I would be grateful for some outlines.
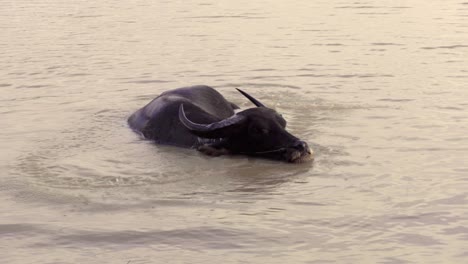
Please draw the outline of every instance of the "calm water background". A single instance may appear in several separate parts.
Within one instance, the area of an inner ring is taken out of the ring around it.
[[[468,252],[468,4],[465,0],[364,1],[226,1],[195,0],[191,1],[8,1],[0,1],[0,114],[2,126],[0,133],[0,250],[2,263],[392,263],[466,263]],[[230,100],[244,107],[252,105],[233,89],[239,86],[283,114],[289,122],[289,130],[310,143],[317,155],[314,163],[297,166],[243,157],[209,158],[190,150],[157,146],[140,138],[128,128],[125,118],[164,90],[195,84],[207,84],[215,87]]]

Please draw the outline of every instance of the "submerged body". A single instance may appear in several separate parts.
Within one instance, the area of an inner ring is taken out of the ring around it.
[[[137,111],[129,117],[128,122],[131,128],[148,139],[154,140],[156,143],[196,149],[208,155],[239,154],[283,160],[290,162],[300,162],[312,159],[312,153],[307,144],[285,131],[286,121],[272,109],[266,107],[261,103],[243,91],[238,90],[257,106],[237,113],[233,111],[239,107],[224,98],[221,94],[211,87],[201,85],[176,89],[165,92]]]
[[[128,122],[132,129],[142,134],[145,138],[153,140],[157,143],[189,148],[196,148],[201,145],[201,138],[189,132],[185,126],[179,121],[179,106],[184,103],[187,117],[195,122],[208,124],[219,121],[234,115],[234,109],[239,108],[224,99],[224,97],[215,90],[207,86],[193,86],[167,91],[161,94],[144,107],[137,111],[129,117]]]

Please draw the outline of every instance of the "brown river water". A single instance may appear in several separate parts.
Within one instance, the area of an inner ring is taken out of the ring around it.
[[[467,0],[361,1],[200,0],[178,1],[69,1],[49,0],[19,1],[0,1],[0,147],[0,263],[115,263],[130,264],[157,263],[468,263],[468,4]],[[288,122],[289,131],[309,143],[316,153],[315,162],[296,165],[244,157],[206,157],[192,150],[158,146],[141,138],[129,129],[125,119],[164,90],[196,84],[215,86],[228,99],[245,108],[253,105],[234,89],[238,86],[281,113]]]

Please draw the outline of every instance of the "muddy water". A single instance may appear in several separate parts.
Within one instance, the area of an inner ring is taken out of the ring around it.
[[[2,263],[382,263],[463,263],[468,257],[468,43],[468,3],[461,0],[407,1],[201,1],[51,1],[3,1],[0,10],[0,114],[2,126],[0,133],[0,247]],[[127,127],[126,118],[134,111],[165,90],[195,84],[207,84],[215,87],[230,100],[244,107],[252,105],[233,88],[240,87],[283,114],[292,133],[309,142],[316,154],[316,162],[297,166],[243,157],[208,158],[190,150],[157,146],[140,138]]]

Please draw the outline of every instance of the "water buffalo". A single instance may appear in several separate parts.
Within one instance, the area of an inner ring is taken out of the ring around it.
[[[225,99],[221,94],[211,87],[198,85],[166,91],[129,117],[128,122],[131,128],[148,139],[154,140],[156,143],[196,149],[204,154],[216,156],[226,154],[241,154],[285,161],[295,163],[311,160],[313,155],[306,142],[300,140],[286,131],[286,121],[275,110],[268,108],[244,91],[236,89],[257,106],[235,113],[239,107]]]

